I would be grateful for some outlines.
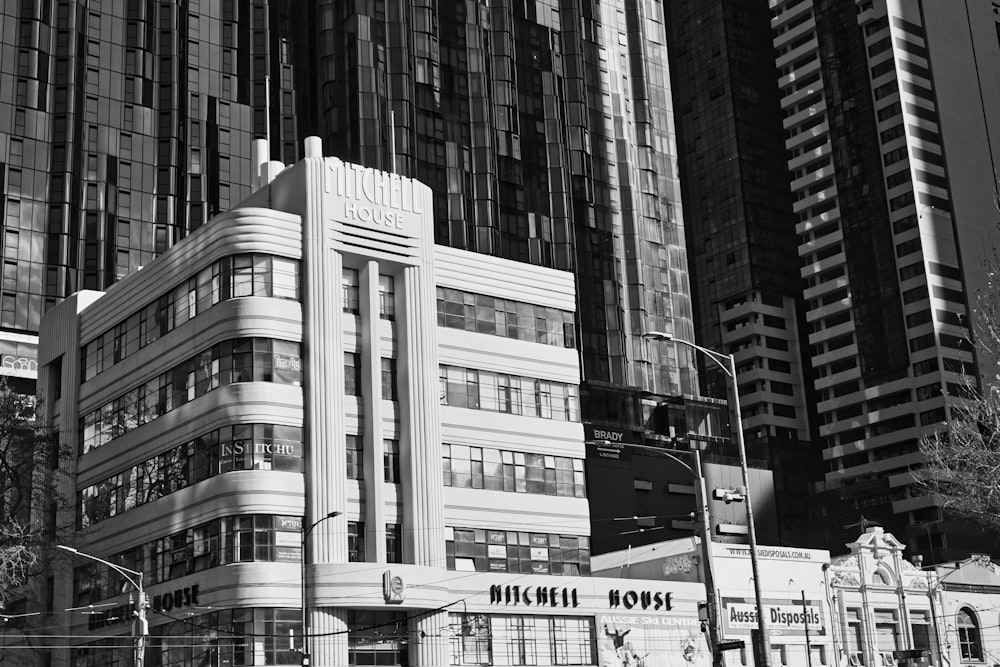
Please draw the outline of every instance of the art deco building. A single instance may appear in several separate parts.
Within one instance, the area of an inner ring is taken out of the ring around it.
[[[801,273],[805,281],[807,333],[825,467],[826,515],[817,518],[832,545],[857,528],[843,525],[869,519],[879,520],[926,559],[955,559],[982,548],[981,538],[948,525],[929,498],[912,497],[910,468],[919,464],[918,439],[952,417],[950,402],[964,395],[963,373],[975,379],[983,372],[973,346],[970,316],[978,290],[985,289],[984,244],[994,243],[996,226],[995,187],[998,105],[997,8],[989,2],[930,3],[917,0],[871,0],[848,3],[819,0],[770,0],[795,215]]]
[[[65,539],[83,552],[140,572],[150,601],[146,666],[299,664],[304,629],[313,665],[600,664],[619,659],[625,633],[636,654],[657,656],[658,664],[685,665],[684,653],[706,655],[696,610],[705,588],[696,584],[590,578],[590,533],[574,315],[576,287],[571,273],[433,244],[430,188],[408,178],[320,156],[319,140],[311,140],[304,160],[291,167],[260,161],[264,177],[255,193],[105,292],[81,291],[47,313],[42,325],[40,391],[46,417],[77,450],[73,462],[76,529]],[[57,571],[47,624],[76,639],[51,655],[52,665],[84,666],[131,664],[127,592],[134,588],[112,570],[76,555]]]

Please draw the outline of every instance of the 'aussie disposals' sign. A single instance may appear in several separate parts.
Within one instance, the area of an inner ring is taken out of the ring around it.
[[[810,635],[825,635],[825,625],[820,602],[807,600],[805,606],[800,602],[790,600],[777,603],[767,603],[763,604],[768,632],[783,635],[804,635],[807,627]],[[725,634],[747,634],[758,627],[756,605],[753,600],[741,598],[723,598],[723,612],[722,619]]]

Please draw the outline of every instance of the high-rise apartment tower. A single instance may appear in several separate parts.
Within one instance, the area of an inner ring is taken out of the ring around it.
[[[919,465],[918,438],[952,418],[950,402],[963,395],[963,374],[980,375],[970,319],[978,290],[985,286],[982,248],[996,238],[995,173],[1000,100],[998,44],[1000,5],[986,1],[924,2],[917,0],[869,0],[850,3],[821,0],[771,0],[784,126],[806,307],[808,343],[826,473],[822,487],[831,499],[821,523],[834,543],[848,522],[876,519],[888,525],[916,551],[939,561],[982,546],[982,539],[965,538],[961,529],[948,525],[931,499],[911,493],[911,466]]]

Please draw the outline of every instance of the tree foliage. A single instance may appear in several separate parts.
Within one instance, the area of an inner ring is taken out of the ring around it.
[[[995,249],[984,263],[986,270],[986,286],[978,292],[972,321],[975,340],[968,345],[977,352],[978,374],[966,375],[959,395],[950,395],[951,419],[945,428],[922,439],[920,449],[925,461],[925,467],[914,474],[923,491],[934,495],[942,504],[945,511],[963,519],[970,519],[995,531],[1000,531],[1000,365],[1000,273],[1000,255]]]
[[[50,436],[36,415],[34,397],[18,393],[0,379],[0,606],[4,605],[19,587],[25,584],[40,566],[40,554],[53,539],[55,527],[51,520],[59,503],[56,487],[59,460],[58,440]]]

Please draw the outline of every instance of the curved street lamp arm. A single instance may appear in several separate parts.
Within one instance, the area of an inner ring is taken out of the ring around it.
[[[674,337],[673,335],[662,332],[651,331],[641,334],[645,338],[660,341],[668,341],[683,345],[702,353],[717,365],[730,377],[735,379],[735,371],[732,355],[723,354],[689,341]]]
[[[75,555],[95,561],[104,565],[114,570],[120,574],[139,591],[142,592],[143,588],[142,583],[143,573],[138,571],[132,570],[79,550],[75,548],[64,545],[54,545],[59,549],[66,551]],[[137,581],[131,577],[138,577]]]
[[[628,443],[629,449],[638,449],[651,451],[660,454],[669,458],[686,468],[691,474],[697,478],[699,474],[692,466],[674,454],[673,452],[688,454],[694,454],[696,450],[687,451],[681,450],[675,450],[647,445],[643,445],[635,443]],[[611,442],[607,440],[588,440],[587,442],[599,443],[602,444]]]

